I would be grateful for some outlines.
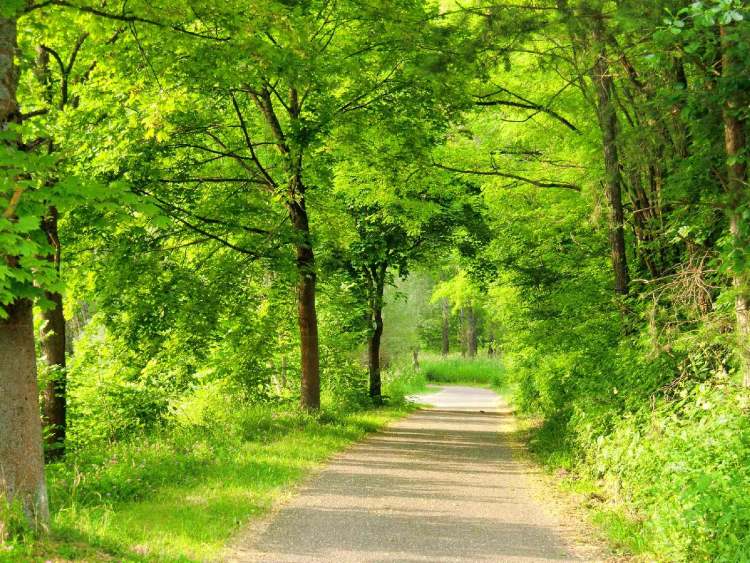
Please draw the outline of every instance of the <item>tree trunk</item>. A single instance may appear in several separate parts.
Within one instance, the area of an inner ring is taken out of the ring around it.
[[[382,402],[381,355],[381,345],[384,326],[382,314],[384,301],[384,293],[387,271],[387,264],[383,263],[368,266],[368,273],[370,281],[368,285],[370,312],[371,329],[368,340],[369,395],[377,405]]]
[[[15,64],[15,58],[17,43],[16,18],[0,18],[0,125],[4,129],[7,123],[17,120],[19,111],[16,95],[18,80],[18,70]]]
[[[442,303],[442,347],[441,351],[443,358],[449,354],[450,344],[450,306],[447,300],[443,298]]]
[[[64,452],[64,445],[66,429],[66,326],[63,311],[63,299],[60,293],[46,292],[46,298],[54,304],[52,308],[42,311],[43,323],[41,331],[41,347],[44,360],[51,373],[51,377],[44,390],[43,415],[48,447],[47,451],[50,458],[60,457]],[[58,233],[58,216],[56,208],[51,207],[43,223],[43,227],[55,252],[49,256],[59,273],[60,265],[60,247]]]
[[[300,335],[301,357],[301,406],[308,410],[317,410],[320,406],[319,346],[316,305],[316,279],[315,262],[310,233],[308,217],[303,196],[299,188],[291,192],[297,194],[297,199],[289,204],[289,208],[292,224],[297,233],[299,240],[296,245],[296,260],[298,276],[298,322]]]
[[[303,154],[302,147],[290,148],[280,122],[274,110],[270,85],[264,84],[261,92],[250,94],[276,141],[276,148],[286,163],[286,168],[291,174],[286,189],[286,205],[296,237],[295,245],[298,280],[297,290],[298,304],[298,323],[300,336],[301,358],[301,407],[308,410],[317,410],[320,406],[319,344],[316,305],[316,268],[305,198],[306,188],[303,181]],[[301,108],[296,89],[291,88],[289,104],[287,108],[290,119],[298,125]],[[271,177],[267,170],[259,165],[260,170],[275,191],[279,186]],[[245,124],[235,100],[235,106],[243,131]]]
[[[742,221],[742,207],[747,201],[747,177],[745,124],[739,116],[743,103],[738,94],[731,94],[725,102],[722,113],[724,128],[725,149],[728,161],[727,189],[729,194],[729,222],[735,248],[747,249],[747,238],[743,232]],[[740,366],[744,385],[750,388],[750,279],[745,269],[734,272],[733,283],[736,292],[735,308],[738,348],[740,359]],[[720,29],[722,48],[722,75],[729,80],[735,79],[738,73],[735,57],[731,51],[736,47],[728,37],[729,31],[725,25]]]
[[[33,326],[32,303],[27,300],[18,300],[5,308],[8,318],[0,321],[0,438],[0,488],[9,502],[18,502],[22,507],[30,525],[37,529],[46,528],[49,518],[43,460],[41,425],[39,410]],[[3,523],[0,519],[0,538],[3,534]]]
[[[53,304],[52,308],[42,311],[43,322],[40,341],[43,357],[49,372],[49,378],[44,390],[43,411],[43,421],[47,446],[47,456],[51,459],[60,458],[64,453],[66,426],[66,326],[63,311],[63,296],[56,292],[46,292],[46,298]],[[59,274],[60,268],[61,249],[58,229],[58,209],[52,205],[42,223],[42,227],[53,250],[48,258]],[[49,54],[43,47],[38,47],[35,74],[38,81],[42,88],[43,96],[48,105],[52,106],[54,99],[53,82],[49,66]],[[55,150],[54,141],[48,140],[48,151],[51,155]],[[60,108],[65,109],[66,96],[62,96]]]
[[[382,306],[376,305],[373,312],[373,327],[370,335],[368,339],[368,356],[369,378],[369,393],[371,398],[377,403],[382,402],[381,363],[380,358],[381,344],[383,329]]]
[[[465,357],[467,352],[466,331],[466,324],[465,320],[466,315],[465,308],[462,307],[459,311],[459,334],[461,353],[462,357]]]
[[[47,529],[49,517],[42,449],[41,423],[39,413],[38,390],[32,308],[32,304],[29,300],[18,299],[9,305],[2,307],[7,317],[0,320],[0,493],[7,501],[20,503],[30,525],[37,529]],[[16,96],[18,73],[15,63],[16,41],[16,18],[0,18],[0,130],[5,130],[8,123],[18,118],[19,111]],[[10,266],[16,266],[16,260],[10,256],[0,256],[0,260],[5,260]],[[0,519],[0,539],[5,534],[5,523]],[[2,210],[14,221],[13,211]]]
[[[466,331],[467,353],[469,358],[474,358],[477,354],[477,323],[475,311],[473,306],[466,307]]]
[[[625,296],[628,292],[629,281],[624,234],[624,215],[622,201],[622,181],[617,143],[618,129],[618,121],[613,99],[614,83],[611,75],[603,42],[603,34],[601,16],[594,17],[594,44],[600,47],[593,70],[592,78],[597,96],[597,112],[602,135],[605,171],[605,189],[610,206],[609,231],[612,264],[614,273],[614,288],[617,295]]]
[[[587,18],[576,16],[566,0],[557,0],[557,8],[565,18],[574,51],[580,46],[587,49],[589,36],[593,41],[593,48],[598,50],[595,62],[590,72],[596,95],[596,109],[602,137],[605,172],[604,186],[610,208],[609,219],[609,235],[612,265],[614,276],[614,289],[616,294],[624,296],[628,293],[629,280],[624,233],[624,215],[622,203],[622,181],[617,143],[618,137],[618,119],[613,99],[614,85],[606,54],[606,39],[603,18],[600,8],[585,3],[581,5],[586,14]],[[585,96],[587,90],[582,81],[580,85]],[[585,27],[590,22],[591,32]]]

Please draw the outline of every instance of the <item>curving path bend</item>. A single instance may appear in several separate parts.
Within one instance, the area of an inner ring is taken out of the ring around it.
[[[261,527],[256,529],[228,560],[235,562],[315,563],[394,562],[552,562],[580,560],[563,538],[564,523],[543,505],[529,473],[529,466],[513,454],[514,444],[507,436],[514,430],[512,414],[495,393],[483,388],[451,386],[414,398],[419,402],[431,405],[363,441],[337,457]]]

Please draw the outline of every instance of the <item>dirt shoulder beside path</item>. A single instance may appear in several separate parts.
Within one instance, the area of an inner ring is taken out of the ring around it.
[[[516,429],[511,413],[492,390],[470,387],[450,386],[418,399],[434,407],[418,412],[363,441],[337,457],[261,527],[257,525],[228,559],[235,562],[387,562],[562,561],[601,560],[593,549],[574,542],[576,522],[565,522],[559,508],[544,500],[544,485],[532,475],[535,470],[513,452],[518,447],[510,438]]]

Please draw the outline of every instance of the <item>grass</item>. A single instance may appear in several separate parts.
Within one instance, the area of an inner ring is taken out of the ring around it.
[[[467,358],[459,356],[451,356],[444,358],[437,355],[425,354],[421,362],[421,368],[429,382],[455,384],[487,385],[499,388],[504,385],[504,371],[502,363],[499,359],[483,357]]]
[[[524,455],[535,464],[542,467],[551,478],[550,482],[561,492],[570,504],[584,509],[584,513],[594,529],[598,540],[605,544],[616,554],[628,557],[635,556],[645,557],[648,551],[644,536],[641,522],[631,514],[627,513],[624,506],[606,500],[607,495],[600,482],[586,473],[579,471],[577,459],[571,445],[560,437],[565,436],[562,420],[554,417],[546,420],[537,415],[516,413],[518,441],[526,445]],[[512,393],[504,392],[505,397],[512,398]]]
[[[48,472],[53,515],[52,533],[44,540],[21,539],[0,554],[0,561],[65,561],[69,560],[154,561],[202,561],[219,559],[230,538],[251,519],[262,515],[293,490],[293,486],[333,454],[409,411],[409,406],[397,405],[351,413],[326,410],[317,415],[263,408],[251,408],[241,412],[226,411],[209,425],[173,428],[159,435],[144,436],[140,440],[118,444],[50,466]]]
[[[423,370],[414,370],[410,361],[407,363],[403,360],[388,367],[383,374],[384,393],[391,401],[402,402],[407,395],[422,392],[427,389],[428,381],[426,374]]]

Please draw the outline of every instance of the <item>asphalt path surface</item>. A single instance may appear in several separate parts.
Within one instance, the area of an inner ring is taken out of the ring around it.
[[[482,388],[450,386],[433,389],[432,393],[417,396],[413,399],[432,406],[393,424],[334,458],[327,467],[301,488],[300,492],[265,522],[252,530],[228,560],[232,561],[294,563],[323,562],[339,563],[358,562],[518,562],[579,561],[560,532],[566,525],[548,508],[529,475],[529,465],[514,454],[512,414],[493,391]]]

